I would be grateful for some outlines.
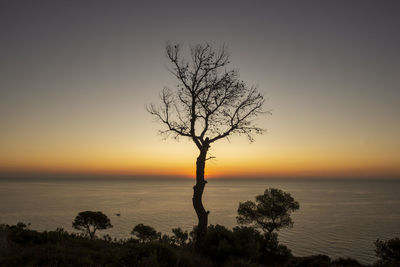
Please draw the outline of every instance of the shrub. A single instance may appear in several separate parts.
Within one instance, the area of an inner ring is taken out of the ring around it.
[[[391,266],[400,266],[400,238],[396,237],[385,242],[378,239],[375,242],[376,249],[375,247],[376,256],[380,259],[377,263],[378,265]]]
[[[158,239],[161,237],[161,233],[157,233],[155,229],[153,227],[142,224],[139,224],[135,226],[131,232],[132,235],[136,236],[138,240],[142,243],[144,243],[157,240]]]
[[[173,235],[172,239],[175,245],[182,246],[186,244],[188,240],[189,236],[188,232],[186,230],[184,233],[180,227],[176,228],[173,228],[172,230],[174,237]]]

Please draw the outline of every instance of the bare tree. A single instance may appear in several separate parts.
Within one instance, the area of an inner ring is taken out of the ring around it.
[[[148,105],[148,112],[156,117],[166,127],[159,132],[175,138],[186,137],[192,140],[200,151],[196,163],[196,182],[193,195],[193,206],[199,219],[196,233],[198,249],[202,243],[207,229],[209,211],[206,211],[202,203],[202,196],[206,182],[204,178],[205,162],[210,158],[207,154],[212,143],[235,134],[244,135],[252,142],[254,134],[261,134],[264,130],[254,125],[254,119],[263,112],[264,98],[255,87],[248,87],[239,77],[239,71],[227,68],[230,62],[228,53],[223,45],[220,49],[214,49],[208,44],[199,44],[190,48],[190,59],[186,60],[183,55],[179,44],[166,44],[166,54],[171,66],[169,70],[179,81],[174,91],[164,87],[161,96],[161,101],[159,105],[152,104]]]

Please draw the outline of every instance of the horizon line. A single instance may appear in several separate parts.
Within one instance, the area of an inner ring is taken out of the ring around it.
[[[81,180],[194,180],[196,179],[194,175],[171,174],[164,174],[138,173],[134,174],[94,172],[32,172],[22,171],[18,172],[12,171],[0,171],[0,180],[22,180],[26,179],[59,180],[67,179],[74,180],[80,179]],[[206,176],[206,180],[269,180],[289,179],[310,180],[330,180],[328,179],[342,180],[400,180],[400,176],[395,174],[391,175],[386,174],[378,175],[356,175],[353,173],[336,175],[328,174],[300,174],[296,175],[282,174],[269,174],[265,173],[255,174],[249,174],[247,175],[242,173],[235,175],[230,174],[222,175],[214,175]]]

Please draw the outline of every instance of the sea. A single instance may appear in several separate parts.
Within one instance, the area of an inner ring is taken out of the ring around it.
[[[294,255],[301,256],[324,254],[332,258],[345,257],[355,258],[362,263],[373,263],[376,259],[374,249],[374,241],[378,239],[385,240],[400,236],[400,180],[369,179],[209,179],[204,192],[204,205],[209,212],[209,224],[220,224],[230,228],[237,226],[236,218],[239,202],[253,200],[268,188],[279,188],[291,194],[300,204],[300,209],[292,214],[294,223],[293,228],[279,230],[279,241],[290,248]],[[30,223],[30,228],[39,231],[63,228],[68,231],[74,231],[71,225],[74,218],[81,211],[102,211],[110,218],[113,228],[99,232],[99,235],[108,234],[116,238],[128,238],[133,227],[137,224],[142,223],[153,227],[162,233],[171,234],[171,229],[178,227],[190,231],[196,223],[196,216],[192,206],[193,179],[95,179],[35,179],[0,179],[0,224],[14,224],[18,222]]]

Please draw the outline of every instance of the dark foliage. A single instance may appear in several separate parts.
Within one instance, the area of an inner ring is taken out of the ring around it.
[[[203,252],[215,262],[219,265],[221,265],[230,261],[244,260],[248,263],[277,263],[284,264],[291,256],[290,250],[286,246],[279,244],[276,234],[268,234],[262,235],[257,231],[252,228],[246,227],[235,227],[232,231],[221,225],[210,225],[208,228],[207,235],[205,240]]]
[[[134,266],[145,267],[160,266],[195,267],[199,266],[210,267],[228,266],[243,267],[272,266],[363,266],[353,259],[339,259],[331,261],[329,257],[321,255],[306,257],[292,257],[289,249],[279,243],[276,234],[261,234],[252,228],[246,227],[236,227],[231,230],[221,225],[209,226],[205,245],[204,254],[198,254],[193,248],[193,244],[189,241],[181,245],[174,244],[173,237],[168,237],[169,242],[164,242],[163,238],[143,243],[139,242],[135,239],[117,240],[108,237],[92,239],[88,236],[68,233],[62,229],[40,232],[29,229],[24,224],[12,225],[0,225],[0,266]]]
[[[400,239],[397,237],[386,241],[376,240],[375,242],[376,250],[375,248],[376,255],[379,259],[379,260],[376,265],[389,266],[400,266]]]
[[[332,265],[335,266],[340,266],[357,267],[362,266],[357,260],[350,258],[339,258],[333,261],[332,260]]]
[[[314,256],[302,257],[298,257],[294,258],[289,262],[287,266],[294,267],[319,267],[330,266],[334,266],[336,265],[332,265],[330,257],[329,257],[325,255],[312,255]],[[344,265],[342,266],[346,266],[348,265]]]
[[[176,250],[175,252],[172,247],[159,242],[153,243],[140,244],[133,240],[126,240],[94,239],[79,235],[68,233],[62,229],[58,229],[54,231],[39,232],[18,226],[0,225],[0,236],[6,236],[0,255],[0,266],[175,266],[177,262]]]
[[[265,232],[271,233],[275,230],[278,230],[285,227],[292,227],[293,222],[290,216],[292,212],[296,211],[299,207],[299,203],[293,199],[291,195],[279,189],[271,188],[265,190],[264,194],[256,196],[256,202],[248,201],[243,203],[239,203],[237,221],[240,224],[252,225],[261,229]]]
[[[101,230],[110,228],[114,227],[111,224],[110,220],[106,215],[99,211],[96,212],[92,211],[83,211],[78,214],[75,218],[72,224],[72,227],[78,230],[84,231],[82,232],[87,235],[92,239],[95,237],[95,234],[97,230]]]
[[[154,241],[161,238],[161,233],[158,233],[155,229],[150,226],[148,226],[143,224],[139,224],[135,226],[131,232],[131,234],[135,236],[141,243],[145,243],[147,242]]]
[[[182,246],[186,244],[189,239],[189,235],[188,231],[183,232],[181,228],[179,227],[177,228],[173,228],[172,231],[173,235],[172,240],[175,245]]]

